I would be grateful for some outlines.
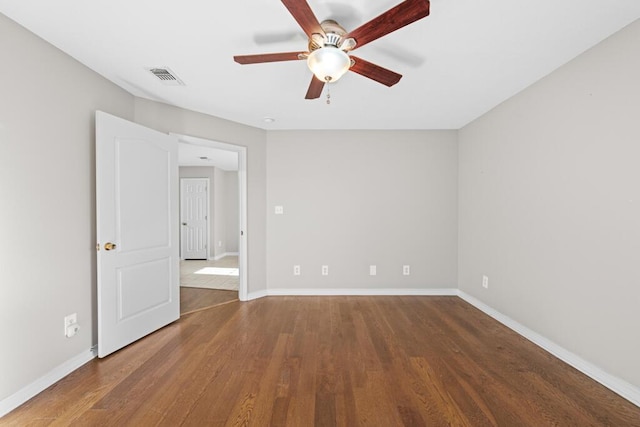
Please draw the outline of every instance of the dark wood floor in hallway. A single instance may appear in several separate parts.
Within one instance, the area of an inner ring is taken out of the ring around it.
[[[198,311],[207,309],[232,302],[238,301],[238,292],[234,291],[211,289],[207,289],[184,287],[180,287],[180,310],[181,316]]]
[[[444,426],[640,426],[640,409],[564,363],[456,297],[268,297],[245,303],[233,302],[208,310],[198,311],[104,359],[92,361],[0,420],[0,425],[162,426],[284,426]]]

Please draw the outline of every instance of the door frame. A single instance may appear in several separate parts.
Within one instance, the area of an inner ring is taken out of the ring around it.
[[[238,295],[239,301],[248,301],[248,267],[247,244],[248,229],[247,218],[247,203],[248,197],[247,182],[247,147],[218,141],[171,132],[169,134],[177,137],[179,141],[199,146],[219,149],[238,153],[238,174],[239,226],[240,234],[238,238],[239,286]]]
[[[210,179],[206,177],[185,177],[183,178],[179,177],[179,217],[179,221],[181,225],[179,229],[180,251],[180,260],[185,260],[184,249],[182,222],[183,222],[182,214],[183,202],[183,191],[182,183],[186,180],[201,180],[206,181],[206,195],[207,199],[206,208],[206,218],[207,216],[206,225],[207,228],[206,233],[206,260],[211,259],[210,243],[211,244],[210,238],[212,227],[210,223],[212,219],[211,210],[211,189],[210,191],[211,184]]]

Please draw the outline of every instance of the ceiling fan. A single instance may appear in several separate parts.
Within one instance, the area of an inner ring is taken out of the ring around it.
[[[281,0],[308,37],[308,51],[288,52],[233,56],[238,64],[249,64],[298,60],[307,60],[308,67],[314,74],[305,97],[307,99],[319,98],[326,83],[335,82],[349,70],[390,87],[397,83],[402,75],[347,53],[429,15],[429,0],[406,0],[382,14],[352,31],[348,32],[334,20],[318,21],[306,0]]]

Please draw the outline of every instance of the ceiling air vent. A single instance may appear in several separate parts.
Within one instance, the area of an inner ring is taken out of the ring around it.
[[[177,86],[185,86],[184,82],[177,77],[169,68],[164,67],[162,68],[152,68],[148,69],[151,73],[157,77],[164,85]]]

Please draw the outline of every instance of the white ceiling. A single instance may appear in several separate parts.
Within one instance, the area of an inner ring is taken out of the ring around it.
[[[238,0],[234,1],[188,0],[182,2],[163,0],[0,0],[0,11],[94,70],[137,96],[167,103],[265,129],[458,129],[636,19],[640,18],[640,0],[432,0],[430,16],[373,42],[356,51],[358,56],[404,75],[398,84],[390,88],[350,72],[331,87],[331,104],[327,106],[324,96],[312,101],[303,99],[312,76],[304,61],[243,65],[233,62],[232,55],[306,50],[306,40],[294,19],[279,0]],[[400,0],[308,0],[319,21],[332,17],[350,30],[395,6]],[[169,67],[186,83],[185,87],[165,86],[146,70],[153,67]],[[265,123],[264,117],[276,119],[273,123]]]
[[[239,163],[238,152],[215,148],[198,143],[198,138],[193,138],[185,136],[181,136],[179,141],[178,150],[178,164],[181,166],[201,166],[216,167],[225,171],[237,171]]]

